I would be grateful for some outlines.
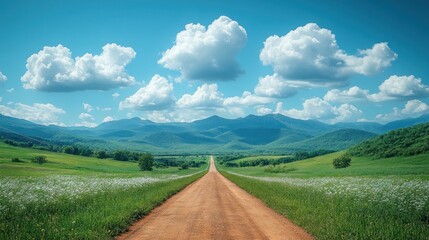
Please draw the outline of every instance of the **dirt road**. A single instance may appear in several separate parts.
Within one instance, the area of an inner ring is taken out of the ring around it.
[[[210,169],[206,175],[168,200],[161,206],[152,211],[149,215],[132,225],[127,233],[122,235],[117,239],[241,239],[311,239],[313,238],[302,229],[264,205],[260,200],[252,196],[225,178],[217,171],[212,156],[211,158]]]

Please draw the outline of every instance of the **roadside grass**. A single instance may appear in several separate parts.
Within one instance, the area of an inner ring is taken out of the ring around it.
[[[106,159],[98,159],[15,147],[0,143],[0,239],[110,239],[122,232],[135,220],[147,214],[150,210],[159,205],[169,197],[205,174],[207,164],[200,167],[181,170],[176,167],[157,169],[150,172],[144,172],[139,170],[137,163],[133,162],[122,162]],[[41,164],[32,163],[30,158],[41,155],[46,156],[49,162]],[[17,157],[24,162],[11,162],[13,157]]]
[[[58,198],[53,201],[43,202],[37,201],[22,205],[16,204],[3,206],[4,200],[1,206],[3,208],[0,217],[0,239],[109,239],[125,231],[132,222],[145,215],[172,195],[202,176],[205,173],[199,173],[194,175],[169,181],[164,181],[152,183],[144,184],[138,187],[110,190],[94,194],[88,193],[75,198],[70,198],[66,196]]]
[[[335,195],[328,195],[310,188],[291,186],[287,184],[275,182],[270,182],[239,176],[222,171],[222,174],[242,188],[260,199],[273,209],[291,220],[308,231],[318,239],[428,239],[429,233],[428,223],[429,207],[427,201],[423,210],[415,210],[404,213],[399,210],[397,206],[386,203],[381,199],[375,202],[371,201],[366,201],[353,196]]]
[[[311,233],[318,239],[429,239],[429,154],[407,157],[403,157],[384,159],[373,159],[369,157],[352,158],[351,166],[345,169],[333,169],[332,160],[344,152],[338,152],[305,160],[283,164],[274,168],[295,169],[291,171],[279,172],[269,170],[273,166],[259,167],[220,167],[221,173],[242,188],[263,201],[271,208],[288,218]]]

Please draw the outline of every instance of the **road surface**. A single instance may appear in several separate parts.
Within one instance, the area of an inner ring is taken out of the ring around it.
[[[247,239],[314,239],[308,233],[268,207],[258,199],[249,194],[221,175],[216,168],[212,156],[210,162],[210,168],[207,174],[172,197],[159,207],[155,209],[147,216],[130,226],[129,231],[118,237],[119,240],[126,239]]]

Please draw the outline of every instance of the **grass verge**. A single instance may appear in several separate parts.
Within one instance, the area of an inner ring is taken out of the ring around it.
[[[406,213],[401,212],[398,206],[390,205],[383,200],[377,201],[362,201],[362,199],[351,196],[335,195],[328,195],[313,189],[303,187],[293,186],[284,183],[272,182],[268,182],[228,173],[225,171],[220,171],[223,175],[251,194],[265,202],[268,206],[291,220],[308,231],[318,239],[429,239],[429,207],[427,203],[422,211],[410,211]]]
[[[164,181],[147,184],[140,187],[136,187],[112,191],[107,191],[95,194],[91,194],[74,199],[64,197],[48,204],[44,204],[39,202],[26,205],[24,208],[16,206],[9,206],[5,208],[0,216],[0,239],[109,239],[125,231],[130,224],[148,213],[154,208],[179,191],[189,184],[201,177],[205,173],[199,173],[194,175],[170,181]]]

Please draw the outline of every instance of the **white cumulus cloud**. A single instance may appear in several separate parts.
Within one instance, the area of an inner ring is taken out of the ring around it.
[[[93,121],[94,119],[92,115],[88,113],[80,113],[79,118],[80,119],[86,121]]]
[[[203,84],[202,86],[198,87],[194,94],[184,94],[177,102],[178,107],[196,108],[210,108],[223,107],[223,101],[224,101],[222,93],[218,91],[218,88],[217,84]]]
[[[57,107],[52,104],[48,103],[47,104],[35,103],[31,105],[28,105],[20,103],[12,103],[8,105],[10,106],[0,105],[0,114],[12,117],[23,119],[45,125],[51,125],[49,124],[60,125],[64,125],[58,122],[59,115],[67,113],[62,109]]]
[[[105,122],[109,122],[114,120],[114,118],[110,116],[106,116],[103,120],[102,122],[104,123]]]
[[[84,103],[83,104],[83,108],[86,112],[90,112],[94,109],[93,108],[90,104]]]
[[[61,45],[52,47],[46,46],[39,52],[30,56],[27,60],[26,69],[26,73],[22,76],[21,80],[25,89],[33,89],[41,91],[56,92],[63,92],[83,90],[106,90],[122,86],[126,86],[135,82],[135,79],[126,72],[125,68],[131,61],[136,56],[136,52],[130,47],[125,47],[112,43],[104,46],[101,55],[94,55],[87,53],[80,57],[73,58],[70,49]]]
[[[210,24],[207,28],[200,24],[187,24],[184,30],[177,34],[174,46],[164,52],[158,63],[169,69],[181,71],[182,78],[194,80],[203,80],[207,81],[222,80],[231,80],[236,78],[242,71],[238,63],[235,58],[238,53],[243,47],[247,40],[247,34],[244,28],[236,22],[225,16],[221,16]]]
[[[130,96],[123,101],[121,101],[119,105],[120,109],[125,109],[127,108],[143,110],[160,110],[169,108],[175,103],[175,99],[173,91],[173,84],[168,82],[168,80],[163,77],[159,75],[154,75],[150,81],[146,86],[139,89],[134,95]]]
[[[299,87],[328,87],[343,86],[348,84],[347,80],[353,75],[358,74],[365,75],[369,75],[377,73],[389,66],[397,58],[397,54],[390,49],[387,43],[377,43],[372,48],[364,50],[360,50],[358,55],[348,55],[337,44],[335,36],[329,29],[320,28],[316,23],[310,23],[289,32],[289,33],[283,36],[276,35],[268,37],[264,43],[264,47],[260,54],[260,59],[264,65],[269,65],[273,67],[274,72],[273,76],[279,82],[276,84],[279,88],[270,96],[283,97],[292,96],[288,90],[291,85]],[[267,77],[263,77],[255,90],[262,94],[263,81],[267,81]]]
[[[368,90],[362,89],[356,86],[349,89],[344,90],[334,89],[328,91],[324,97],[324,100],[332,102],[347,102],[361,100],[368,100],[374,102],[379,102],[393,100],[400,100],[419,99],[429,97],[429,86],[423,84],[420,78],[416,78],[414,75],[406,76],[400,76],[392,75],[379,86],[379,92],[372,94],[370,94]]]
[[[377,114],[376,119],[380,121],[386,122],[407,118],[418,117],[418,116],[429,113],[429,106],[425,103],[419,100],[414,99],[416,100],[411,100],[409,101],[405,104],[404,108],[401,109],[394,107],[391,113],[383,114]]]
[[[342,91],[338,89],[333,89],[328,91],[325,95],[323,99],[326,101],[333,102],[349,102],[362,100],[366,100],[368,99],[370,94],[368,90],[362,89],[356,86],[354,86],[350,88]]]
[[[143,117],[156,122],[170,122],[174,121],[183,122],[187,122],[208,117],[213,115],[217,115],[228,118],[234,118],[246,116],[246,109],[255,106],[273,102],[273,99],[253,95],[249,92],[246,91],[240,96],[229,97],[225,98],[223,93],[218,88],[218,84],[204,84],[196,88],[195,93],[189,94],[185,94],[176,101],[175,107],[168,109],[144,113]]]
[[[308,120],[306,119],[316,119],[332,123],[343,121],[350,121],[357,120],[362,113],[362,111],[353,105],[347,104],[343,104],[338,107],[332,105],[328,102],[322,99],[316,97],[314,98],[306,99],[303,103],[303,107],[301,110],[293,108],[288,110],[284,109],[282,102],[277,103],[276,112],[293,118]]]
[[[0,83],[5,82],[7,80],[7,76],[5,75],[1,72],[0,73]]]
[[[224,100],[224,105],[227,106],[251,106],[265,104],[273,102],[273,99],[265,97],[263,97],[255,95],[248,91],[244,91],[242,95],[243,96],[239,96],[229,97]]]
[[[290,81],[285,81],[282,79],[276,74],[272,75],[268,75],[262,78],[260,78],[258,83],[256,87],[255,88],[255,93],[260,96],[273,97],[277,98],[286,97],[290,97],[296,94],[299,87],[299,85],[297,85]]]
[[[116,99],[117,98],[121,95],[120,94],[116,92],[112,94],[112,97]]]
[[[256,106],[256,113],[259,115],[263,115],[270,114],[274,111],[273,110],[262,105],[263,106]]]
[[[406,76],[400,76],[392,75],[379,86],[379,93],[374,94],[370,97],[375,101],[380,101],[400,99],[420,98],[424,98],[429,96],[429,86],[423,84],[420,78],[416,78],[414,75]]]

